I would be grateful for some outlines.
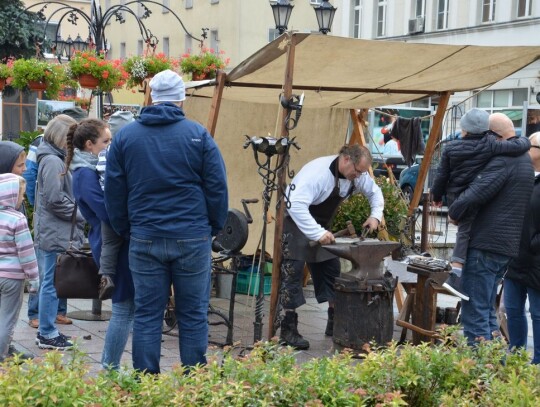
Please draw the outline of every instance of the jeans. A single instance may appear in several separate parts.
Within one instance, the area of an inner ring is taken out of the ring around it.
[[[510,278],[506,278],[504,282],[504,299],[506,310],[510,344],[510,348],[522,347],[527,348],[528,324],[525,312],[525,304],[528,296],[533,330],[534,352],[532,364],[540,364],[540,291],[536,290]]]
[[[39,270],[42,270],[43,276],[41,280],[41,285],[39,295],[39,332],[44,338],[49,339],[57,337],[59,333],[55,323],[59,302],[54,284],[54,279],[56,260],[58,252],[52,251],[37,250],[37,257]]]
[[[101,361],[103,368],[117,370],[120,365],[120,361],[133,325],[134,309],[134,303],[131,298],[122,302],[112,303],[112,315],[108,327],[105,339],[104,347]]]
[[[39,303],[39,292],[34,294],[33,293],[29,294],[28,299],[28,311],[27,315],[29,320],[38,319]],[[59,299],[58,309],[57,314],[66,316],[67,312],[67,299]],[[43,282],[43,274],[41,264],[40,266],[38,261],[39,279]],[[40,249],[36,249],[36,256],[39,250]]]
[[[470,301],[462,301],[462,321],[465,335],[470,345],[474,345],[477,338],[482,338],[489,340],[493,339],[492,333],[499,329],[496,323],[495,302],[498,285],[507,268],[510,257],[482,250],[474,249],[469,249],[466,262],[464,266],[462,276],[464,293],[470,297]]]
[[[208,341],[208,331],[207,314],[209,305],[211,273],[211,236],[197,239],[180,240],[168,238],[149,238],[133,235],[130,242],[129,259],[135,291],[135,310],[133,332],[133,368],[150,373],[160,373],[160,356],[163,316],[169,296],[171,282],[174,288],[175,302],[175,311],[179,327],[179,342],[181,363],[188,368],[197,364],[205,364]]]
[[[9,346],[11,342],[16,324],[19,317],[19,313],[22,305],[25,279],[13,279],[2,277],[0,277],[0,362],[7,356]]]

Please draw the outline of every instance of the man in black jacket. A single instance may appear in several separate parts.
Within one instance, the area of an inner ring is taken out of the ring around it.
[[[462,321],[465,335],[471,345],[479,338],[490,340],[497,329],[494,306],[497,287],[511,259],[518,255],[522,223],[532,190],[534,179],[534,172],[528,153],[517,157],[497,156],[491,159],[467,190],[463,192],[449,208],[449,217],[458,222],[472,212],[479,210],[472,226],[466,261],[462,274],[464,291],[470,297],[470,301],[462,303]],[[515,132],[512,121],[501,112],[490,115],[490,129],[504,140],[515,137]]]
[[[532,364],[540,364],[540,132],[535,132],[529,138],[531,144],[530,155],[535,171],[535,180],[533,192],[525,216],[521,237],[519,256],[511,261],[504,281],[504,300],[507,317],[510,345],[511,348],[527,347],[528,325],[525,312],[525,304],[528,297],[533,330],[534,350]]]

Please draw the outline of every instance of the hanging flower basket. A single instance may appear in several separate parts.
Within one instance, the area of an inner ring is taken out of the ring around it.
[[[34,81],[30,80],[29,82],[28,80],[27,86],[30,90],[37,91],[45,91],[47,87],[47,84],[43,81]]]
[[[199,73],[193,72],[192,75],[192,80],[194,81],[198,81],[205,80],[207,78],[206,73]]]
[[[167,57],[164,53],[155,54],[140,56],[134,56],[126,59],[123,63],[124,70],[128,73],[129,77],[127,81],[127,86],[131,88],[142,85],[145,79],[151,79],[156,74],[168,69],[176,71],[180,61]]]
[[[2,78],[0,78],[0,91],[2,91],[5,87],[6,83],[6,79]]]
[[[185,54],[181,57],[180,66],[183,73],[187,74],[191,73],[193,81],[207,79],[212,79],[216,77],[217,70],[225,68],[229,63],[229,58],[223,59],[224,51],[217,53],[212,49],[203,48],[200,53],[195,55]]]
[[[48,98],[53,99],[58,95],[62,85],[65,81],[66,77],[63,66],[57,64],[53,64],[43,60],[33,58],[29,59],[19,59],[13,62],[13,79],[10,85],[18,89],[23,89],[27,88],[34,91],[46,91]]]
[[[89,74],[82,74],[77,77],[77,79],[79,83],[82,88],[90,89],[94,89],[98,87],[99,83],[99,80],[93,76]]]

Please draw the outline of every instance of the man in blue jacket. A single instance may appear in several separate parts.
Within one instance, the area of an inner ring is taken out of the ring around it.
[[[113,140],[107,159],[107,170],[105,180],[105,199],[111,224],[118,234],[130,237],[130,264],[135,290],[135,311],[133,333],[133,364],[135,369],[149,373],[159,373],[162,321],[172,282],[176,303],[176,315],[179,325],[180,362],[187,367],[205,363],[208,340],[207,312],[210,294],[211,259],[211,240],[223,227],[227,217],[228,199],[225,166],[219,150],[211,135],[200,125],[185,118],[182,106],[185,95],[185,87],[181,77],[173,71],[167,70],[156,75],[150,82],[151,94],[154,105],[143,108],[138,119],[120,130]]]
[[[480,208],[472,224],[466,260],[463,270],[462,279],[464,293],[470,297],[470,301],[462,302],[462,321],[465,335],[470,345],[481,338],[488,340],[493,339],[493,332],[498,330],[494,306],[497,289],[511,259],[518,256],[522,224],[534,183],[534,172],[529,155],[525,153],[516,157],[498,155],[492,158],[471,184],[454,202],[449,209],[449,217],[458,222]],[[502,113],[495,113],[490,116],[489,122],[490,130],[505,140],[516,136],[512,121]]]

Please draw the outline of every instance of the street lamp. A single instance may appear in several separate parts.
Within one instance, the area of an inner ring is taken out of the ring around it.
[[[289,0],[278,0],[276,1],[271,1],[271,7],[273,12],[276,28],[282,35],[287,29],[288,24],[292,10],[294,6],[290,4]]]
[[[334,16],[337,9],[330,4],[328,0],[322,0],[322,3],[318,6],[314,7],[314,9],[319,27],[319,31],[325,35],[330,32]]]

